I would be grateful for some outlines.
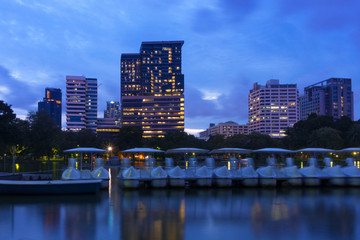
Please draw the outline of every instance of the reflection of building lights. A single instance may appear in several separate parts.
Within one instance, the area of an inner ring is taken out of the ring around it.
[[[283,201],[279,200],[275,200],[273,205],[272,206],[271,214],[272,218],[272,220],[277,221],[285,219],[288,219],[289,217],[288,211],[288,207]]]

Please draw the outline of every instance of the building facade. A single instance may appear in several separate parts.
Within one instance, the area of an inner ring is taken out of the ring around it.
[[[43,101],[38,102],[38,111],[46,111],[55,122],[57,127],[61,129],[61,125],[62,105],[62,94],[61,89],[57,88],[46,88],[45,91],[45,98],[43,98]]]
[[[219,135],[223,135],[226,139],[226,137],[230,137],[237,134],[242,134],[246,135],[249,133],[248,130],[248,125],[246,124],[241,125],[236,123],[232,121],[230,121],[223,123],[219,123],[218,125],[212,124],[210,124],[209,128],[204,131],[199,133],[199,138],[202,139],[207,140],[211,136]]]
[[[87,78],[84,76],[66,76],[66,129],[69,131],[79,131],[83,129],[89,129],[95,132],[97,127],[97,78]]]
[[[278,138],[286,136],[285,131],[286,133],[287,128],[292,127],[299,120],[298,99],[298,90],[296,84],[279,84],[279,80],[272,79],[268,81],[264,87],[255,82],[253,89],[251,89],[248,97],[249,115],[249,133],[254,132],[258,132],[262,134],[267,134],[274,138]]]
[[[300,120],[306,120],[309,114],[314,113],[318,115],[326,115],[331,116],[335,119],[338,119],[345,115],[354,121],[353,96],[351,80],[350,78],[331,78],[326,80],[322,81],[304,88],[304,94],[299,98],[300,108]]]
[[[121,118],[122,126],[138,126],[142,128],[143,132],[143,137],[164,137],[166,132],[177,130],[184,131],[184,76],[181,71],[181,49],[184,41],[160,41],[158,42],[143,42],[140,48],[140,54],[122,54],[121,59]]]
[[[107,101],[107,106],[105,111],[104,109],[104,118],[107,119],[114,119],[115,125],[119,127],[120,127],[121,114],[120,107],[120,103],[117,101]]]

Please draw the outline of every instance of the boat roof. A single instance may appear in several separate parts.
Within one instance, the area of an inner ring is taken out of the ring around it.
[[[138,153],[142,152],[147,153],[159,153],[164,151],[156,149],[148,148],[131,148],[133,149],[128,149],[121,152],[125,153],[129,153],[133,152]]]
[[[210,150],[210,154],[223,153],[248,153],[252,152],[252,150],[240,148],[218,148],[220,149],[215,149],[211,151]]]
[[[320,148],[303,148],[305,149],[300,149],[295,152],[336,152],[336,151],[332,149]]]
[[[78,152],[85,152],[94,153],[107,152],[106,150],[102,149],[95,148],[89,147],[79,147],[81,148],[76,148],[65,150],[63,151],[66,152],[71,152],[69,153]]]
[[[210,150],[201,149],[197,148],[176,148],[174,149],[170,149],[166,151],[167,155],[169,153],[206,153]]]
[[[359,148],[353,147],[355,148],[347,148],[339,150],[336,151],[338,152],[360,152],[360,148]]]
[[[253,152],[257,152],[272,153],[293,153],[294,151],[286,149],[278,148],[261,148],[263,149],[258,149],[253,151]]]

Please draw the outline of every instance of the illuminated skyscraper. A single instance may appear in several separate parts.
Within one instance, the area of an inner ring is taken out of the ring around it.
[[[82,129],[91,129],[92,131],[96,131],[97,125],[97,78],[87,78],[83,76],[66,76],[66,126],[67,130],[72,131],[79,131]]]
[[[286,129],[293,126],[299,120],[298,105],[298,90],[296,84],[279,84],[279,80],[268,80],[265,87],[255,83],[253,89],[251,89],[248,100],[249,102],[249,132],[258,132],[264,134],[268,134],[272,137],[278,138],[285,136]]]
[[[143,137],[164,137],[167,131],[184,130],[184,76],[181,71],[181,49],[184,41],[161,41],[159,42],[143,42],[140,48],[140,54],[122,54],[121,59],[121,88],[122,126],[140,126],[144,132]]]
[[[50,116],[55,122],[57,127],[61,128],[61,124],[62,104],[62,96],[61,89],[55,88],[46,88],[45,91],[45,98],[43,98],[43,101],[38,102],[38,111],[44,111],[48,112]]]
[[[304,88],[304,95],[300,97],[300,120],[306,120],[309,114],[314,113],[318,115],[326,115],[331,116],[335,119],[339,119],[343,116],[346,116],[353,120],[354,119],[353,102],[353,94],[352,90],[351,79],[347,78],[331,78]]]

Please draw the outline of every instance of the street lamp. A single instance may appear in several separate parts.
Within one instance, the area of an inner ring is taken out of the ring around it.
[[[108,147],[109,155],[109,159],[111,156],[112,147],[110,146]]]

